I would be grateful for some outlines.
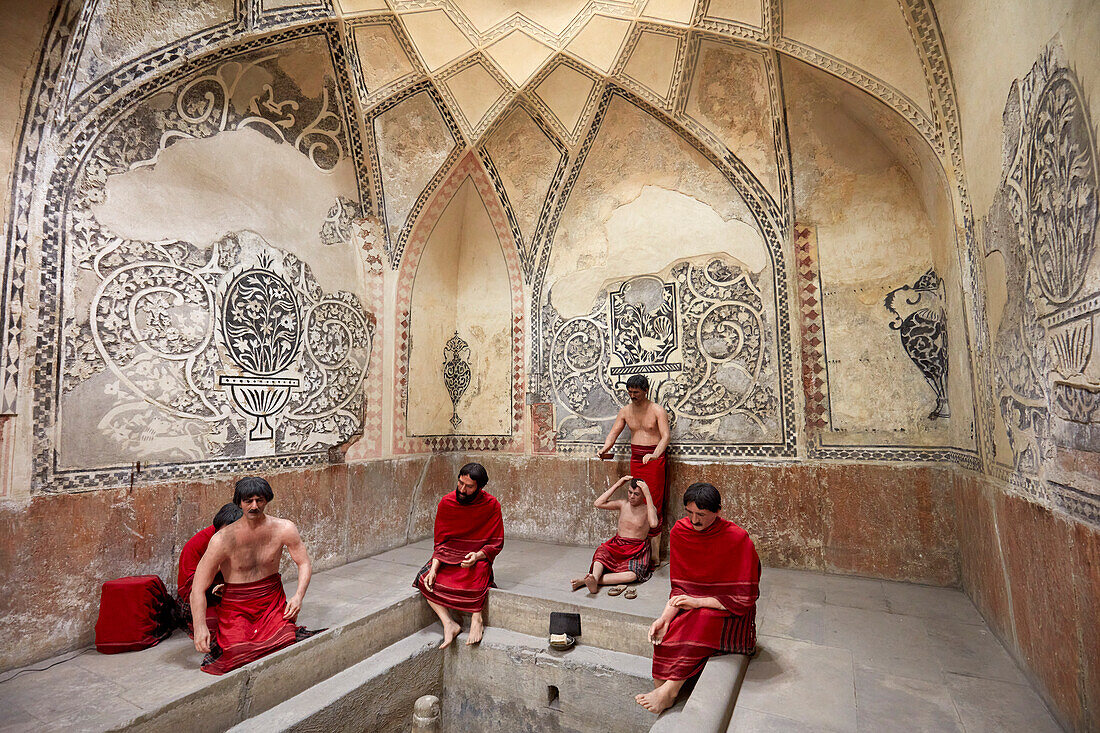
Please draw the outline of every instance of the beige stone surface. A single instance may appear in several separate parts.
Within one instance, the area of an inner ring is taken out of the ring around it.
[[[359,26],[354,29],[353,34],[367,91],[371,93],[413,73],[415,67],[400,44],[391,26],[384,24]]]
[[[708,7],[707,16],[716,18],[733,21],[756,27],[762,27],[763,23],[762,12],[762,6],[754,0],[713,0]]]
[[[677,53],[680,46],[680,39],[671,35],[646,31],[641,33],[628,60],[625,65],[623,73],[662,99],[669,95],[676,68]]]
[[[508,114],[484,145],[500,176],[512,209],[516,216],[526,247],[532,247],[538,222],[548,196],[555,172],[561,163],[562,155],[525,109],[518,107]]]
[[[591,64],[604,73],[610,71],[630,28],[629,21],[596,14],[585,25],[567,47],[567,50]]]
[[[499,84],[482,64],[476,63],[463,69],[445,82],[455,99],[462,114],[471,128],[478,128],[486,115],[496,102],[505,94],[506,90]]]
[[[515,30],[487,47],[485,51],[498,65],[517,88],[522,87],[549,58],[553,53],[553,49],[521,30]]]
[[[412,13],[400,17],[402,22],[423,62],[430,72],[437,70],[473,48],[469,40],[444,10],[430,10],[422,12]]]
[[[428,182],[447,158],[455,143],[440,114],[427,93],[421,92],[405,100],[376,118],[374,128],[383,171],[382,182],[385,195],[385,217],[391,239],[395,240],[402,229],[413,206]]]
[[[895,87],[927,113],[930,105],[923,68],[900,7],[897,3],[878,0],[833,0],[826,11],[819,2],[812,0],[785,0],[783,4],[783,32],[786,37],[806,44],[849,63]]]
[[[560,64],[534,90],[568,131],[575,131],[587,99],[591,94],[594,84],[592,79],[566,65]]]

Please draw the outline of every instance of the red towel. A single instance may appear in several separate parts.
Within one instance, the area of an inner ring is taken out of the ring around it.
[[[646,538],[640,539],[630,539],[616,535],[598,547],[593,556],[592,563],[599,562],[603,565],[607,572],[612,573],[633,571],[637,576],[637,582],[644,582],[649,579],[652,573],[651,562],[650,542]],[[590,573],[593,568],[590,564]]]
[[[648,536],[652,537],[660,534],[664,521],[664,504],[666,473],[666,457],[664,453],[659,457],[650,459],[649,463],[643,463],[642,459],[645,455],[653,453],[657,446],[641,446],[631,444],[630,474],[633,478],[643,480],[649,488],[652,499],[658,515],[658,526],[650,530]]]
[[[173,619],[174,604],[162,580],[157,575],[145,575],[118,579],[105,582],[102,587],[99,615],[95,628],[95,644],[98,651],[107,654],[139,650],[153,646],[170,635],[174,626]]]
[[[672,620],[661,644],[654,646],[653,677],[658,680],[682,680],[690,678],[701,670],[709,656],[726,653],[752,653],[756,645],[755,605],[759,595],[760,562],[754,546],[747,533],[737,525],[720,517],[704,532],[693,530],[689,517],[676,522],[670,533],[670,558],[671,596],[715,597],[725,609],[692,609],[680,611]]]
[[[482,611],[492,580],[492,562],[504,546],[503,525],[500,504],[496,498],[482,490],[471,505],[459,504],[454,491],[443,497],[438,504],[434,531],[435,545],[432,558],[440,560],[440,564],[432,590],[425,588],[423,580],[431,568],[430,560],[418,573],[414,584],[427,599],[446,607],[459,611],[472,613]],[[486,554],[486,560],[477,562],[471,568],[462,568],[460,564],[468,553],[480,550]]]
[[[203,660],[202,670],[211,674],[220,675],[244,665],[295,642],[298,629],[294,621],[282,618],[286,607],[286,599],[279,572],[260,580],[247,583],[226,583],[222,599],[216,610],[218,623],[216,632],[212,631],[211,653]]]

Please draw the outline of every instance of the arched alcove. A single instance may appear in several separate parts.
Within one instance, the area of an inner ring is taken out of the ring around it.
[[[396,396],[394,450],[409,453],[429,447],[473,446],[510,449],[522,444],[522,313],[523,301],[518,256],[499,201],[475,155],[469,153],[454,169],[413,228],[398,275],[399,323],[396,370],[400,377]]]

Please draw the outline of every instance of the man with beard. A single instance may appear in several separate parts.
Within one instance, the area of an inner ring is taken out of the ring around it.
[[[191,591],[195,648],[206,655],[201,666],[204,672],[220,675],[314,634],[295,623],[311,578],[311,562],[295,524],[288,520],[266,515],[265,508],[273,498],[273,491],[265,478],[247,477],[236,482],[233,502],[243,510],[244,517],[214,535],[196,570]],[[216,608],[217,628],[213,639],[206,621],[206,590],[220,570],[226,580],[221,601]],[[297,591],[289,600],[285,597],[279,568],[284,546],[298,567]]]
[[[571,583],[573,592],[585,585],[590,593],[596,593],[600,585],[612,585],[635,582],[645,582],[652,574],[649,543],[647,537],[649,530],[658,525],[657,513],[648,486],[643,482],[628,475],[623,477],[595,501],[594,505],[597,509],[618,510],[618,534],[597,548],[588,573],[582,578],[573,579]],[[611,501],[610,497],[628,480],[627,498]],[[612,589],[608,595],[617,595],[616,589]],[[632,589],[626,597],[634,598]]]
[[[422,594],[443,625],[444,639],[439,648],[448,647],[462,629],[451,615],[451,610],[472,614],[467,646],[481,642],[484,630],[483,609],[493,579],[492,563],[503,547],[504,541],[501,508],[498,500],[483,489],[488,481],[487,471],[478,463],[468,463],[460,469],[456,491],[444,496],[438,504],[434,529],[434,548],[431,560],[419,571],[413,584]]]
[[[629,427],[631,432],[631,448],[630,475],[645,482],[649,488],[658,514],[658,525],[647,531],[651,544],[652,561],[655,568],[660,565],[660,535],[663,525],[666,470],[666,458],[664,454],[670,439],[668,415],[664,408],[648,398],[649,382],[645,375],[637,374],[630,377],[626,384],[630,402],[620,410],[603,446],[595,453],[601,460],[611,457],[611,448],[625,427]]]
[[[177,594],[180,616],[180,625],[193,635],[193,629],[190,602],[193,577],[200,561],[205,553],[214,534],[242,517],[243,513],[240,507],[233,503],[227,503],[215,515],[212,521],[212,525],[201,530],[185,543],[181,551],[178,565],[177,586]],[[208,627],[214,618],[213,608],[220,600],[221,587],[225,581],[220,571],[214,578],[211,587],[206,589],[208,607],[207,614]]]
[[[654,647],[652,670],[655,690],[635,696],[635,701],[652,712],[659,713],[671,706],[684,683],[702,670],[710,656],[729,653],[754,654],[756,644],[755,605],[759,595],[760,562],[752,542],[745,530],[717,515],[721,508],[721,498],[716,488],[709,483],[695,483],[688,488],[683,499],[688,515],[676,523],[670,532],[671,594],[663,613],[652,623],[649,635]]]

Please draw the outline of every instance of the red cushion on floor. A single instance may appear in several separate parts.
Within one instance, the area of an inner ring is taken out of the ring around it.
[[[154,646],[172,633],[172,600],[162,580],[156,574],[122,578],[105,582],[102,589],[99,615],[95,628],[95,646],[102,653],[116,653],[138,650]]]

